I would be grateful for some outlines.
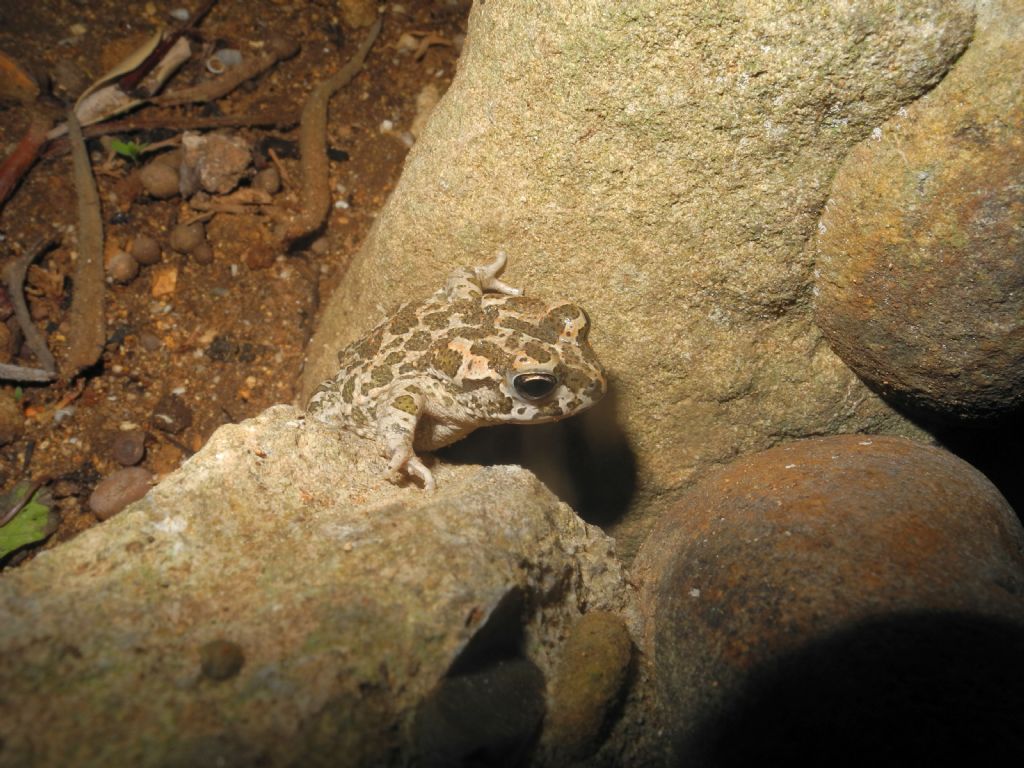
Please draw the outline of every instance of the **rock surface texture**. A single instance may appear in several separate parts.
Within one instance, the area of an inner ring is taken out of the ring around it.
[[[432,756],[459,757],[465,745],[439,727],[428,729],[438,691],[481,691],[488,708],[473,709],[473,696],[454,696],[445,714],[478,733],[468,749],[502,748],[509,732],[489,727],[486,716],[519,713],[516,748],[529,748],[546,707],[546,683],[560,666],[561,643],[584,609],[621,612],[631,598],[610,539],[583,522],[527,473],[517,468],[440,467],[436,494],[392,486],[382,479],[384,460],[367,454],[368,442],[304,423],[292,407],[280,406],[251,421],[223,428],[185,466],[120,515],[0,579],[0,766],[117,765],[310,765],[331,755],[331,765],[395,765],[417,754],[428,765]],[[520,702],[532,702],[532,718],[521,718]]]
[[[574,298],[592,315],[592,345],[610,373],[618,424],[634,456],[636,486],[629,507],[602,512],[625,554],[633,553],[658,512],[699,475],[743,452],[769,447],[784,438],[853,431],[915,431],[865,388],[826,345],[810,318],[811,256],[806,251],[835,172],[850,149],[903,106],[935,87],[962,52],[973,34],[973,4],[932,0],[869,3],[682,3],[674,1],[555,0],[540,7],[527,1],[475,3],[458,76],[430,119],[371,235],[327,305],[309,352],[305,393],[333,374],[337,350],[377,323],[397,302],[427,295],[453,267],[487,262],[501,248],[509,254],[508,282],[536,296]],[[586,435],[591,447],[605,436],[597,427]]]
[[[864,765],[880,759],[886,764],[937,763],[949,754],[969,755],[980,764],[1015,764],[1024,753],[1019,723],[1024,714],[1024,679],[1018,657],[1024,648],[1024,531],[1007,502],[983,475],[949,453],[900,438],[850,435],[800,441],[741,458],[701,481],[656,526],[634,564],[646,626],[641,648],[656,669],[658,694],[679,765]]]
[[[818,263],[816,318],[840,357],[875,388],[907,405],[952,419],[975,419],[1001,415],[1024,405],[1024,1],[1000,0],[979,5],[975,39],[947,77],[932,91],[882,124],[874,135],[853,150],[838,173],[815,245]]]

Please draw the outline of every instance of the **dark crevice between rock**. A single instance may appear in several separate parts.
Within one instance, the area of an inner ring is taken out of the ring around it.
[[[544,714],[545,679],[539,668],[522,656],[523,624],[526,600],[521,590],[514,590],[506,595],[453,663],[434,691],[419,704],[413,723],[414,765],[430,768],[469,766],[510,768],[527,764],[535,748]]]
[[[619,521],[627,511],[636,491],[637,479],[636,456],[619,423],[613,389],[599,404],[580,415],[555,423],[531,425],[501,425],[477,430],[461,441],[438,452],[439,457],[450,463],[474,463],[487,465],[516,464],[532,472],[557,496],[569,505],[587,522],[604,527]]]

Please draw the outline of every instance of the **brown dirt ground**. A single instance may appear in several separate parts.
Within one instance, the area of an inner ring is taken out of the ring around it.
[[[22,435],[0,447],[0,485],[5,490],[24,477],[48,482],[61,522],[44,547],[53,547],[98,522],[86,503],[97,482],[120,467],[112,454],[116,437],[134,426],[146,432],[146,455],[140,464],[160,476],[172,471],[223,424],[251,417],[273,403],[292,402],[306,344],[320,302],[337,283],[399,175],[406,154],[417,95],[430,82],[443,93],[453,77],[469,0],[409,0],[389,7],[384,26],[362,72],[330,101],[328,144],[336,153],[329,170],[335,202],[322,236],[306,250],[267,254],[258,219],[218,212],[207,226],[214,262],[202,265],[169,249],[168,232],[181,219],[195,214],[180,197],[157,201],[140,192],[136,181],[139,165],[108,152],[98,139],[88,142],[101,198],[106,249],[126,248],[137,234],[150,234],[164,246],[161,260],[124,285],[108,282],[105,307],[108,339],[100,364],[75,382],[32,386],[0,381],[0,398],[15,400]],[[0,0],[0,50],[52,87],[33,105],[0,101],[0,156],[9,155],[29,124],[32,108],[59,118],[74,88],[92,81],[162,26],[173,29],[172,8],[198,8],[199,1],[126,3],[109,0],[42,0],[28,4]],[[302,42],[301,53],[211,105],[170,108],[144,107],[133,116],[157,121],[215,115],[242,115],[266,111],[297,116],[312,84],[338,70],[350,58],[366,31],[345,26],[338,3],[327,0],[219,0],[199,27],[193,57],[174,77],[164,91],[205,79],[204,44],[252,51],[251,44],[280,34]],[[0,267],[48,234],[59,233],[62,242],[30,268],[26,292],[31,313],[59,363],[66,348],[76,245],[76,201],[67,154],[39,161],[0,212]],[[299,163],[291,154],[298,132],[294,127],[230,128],[256,146],[256,164],[268,163],[263,141],[270,137],[290,180],[273,204],[287,210],[296,207]],[[12,343],[0,351],[0,362],[37,365],[14,331]],[[439,36],[419,57],[397,44],[403,34]],[[179,129],[117,134],[122,139],[149,143],[181,135]],[[154,297],[155,280],[176,274],[173,292]],[[169,432],[154,414],[176,408],[179,422]]]

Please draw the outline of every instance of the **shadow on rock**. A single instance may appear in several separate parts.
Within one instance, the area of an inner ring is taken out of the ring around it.
[[[676,765],[718,767],[760,765],[812,766],[933,765],[959,758],[976,765],[1024,765],[1024,626],[973,614],[945,613],[895,616],[863,623],[779,660],[770,670],[757,671],[726,706],[697,727],[692,738],[676,746]]]
[[[438,452],[438,456],[451,463],[517,464],[531,471],[557,496],[572,507],[586,522],[604,527],[616,522],[626,513],[636,491],[636,457],[619,423],[613,390],[596,406],[583,414],[560,422],[525,426],[503,425],[478,430],[459,442]]]

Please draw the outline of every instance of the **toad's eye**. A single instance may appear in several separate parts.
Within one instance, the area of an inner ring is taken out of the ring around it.
[[[513,386],[517,394],[525,400],[533,402],[542,400],[552,394],[558,384],[557,376],[549,373],[532,372],[516,375],[513,380]]]

